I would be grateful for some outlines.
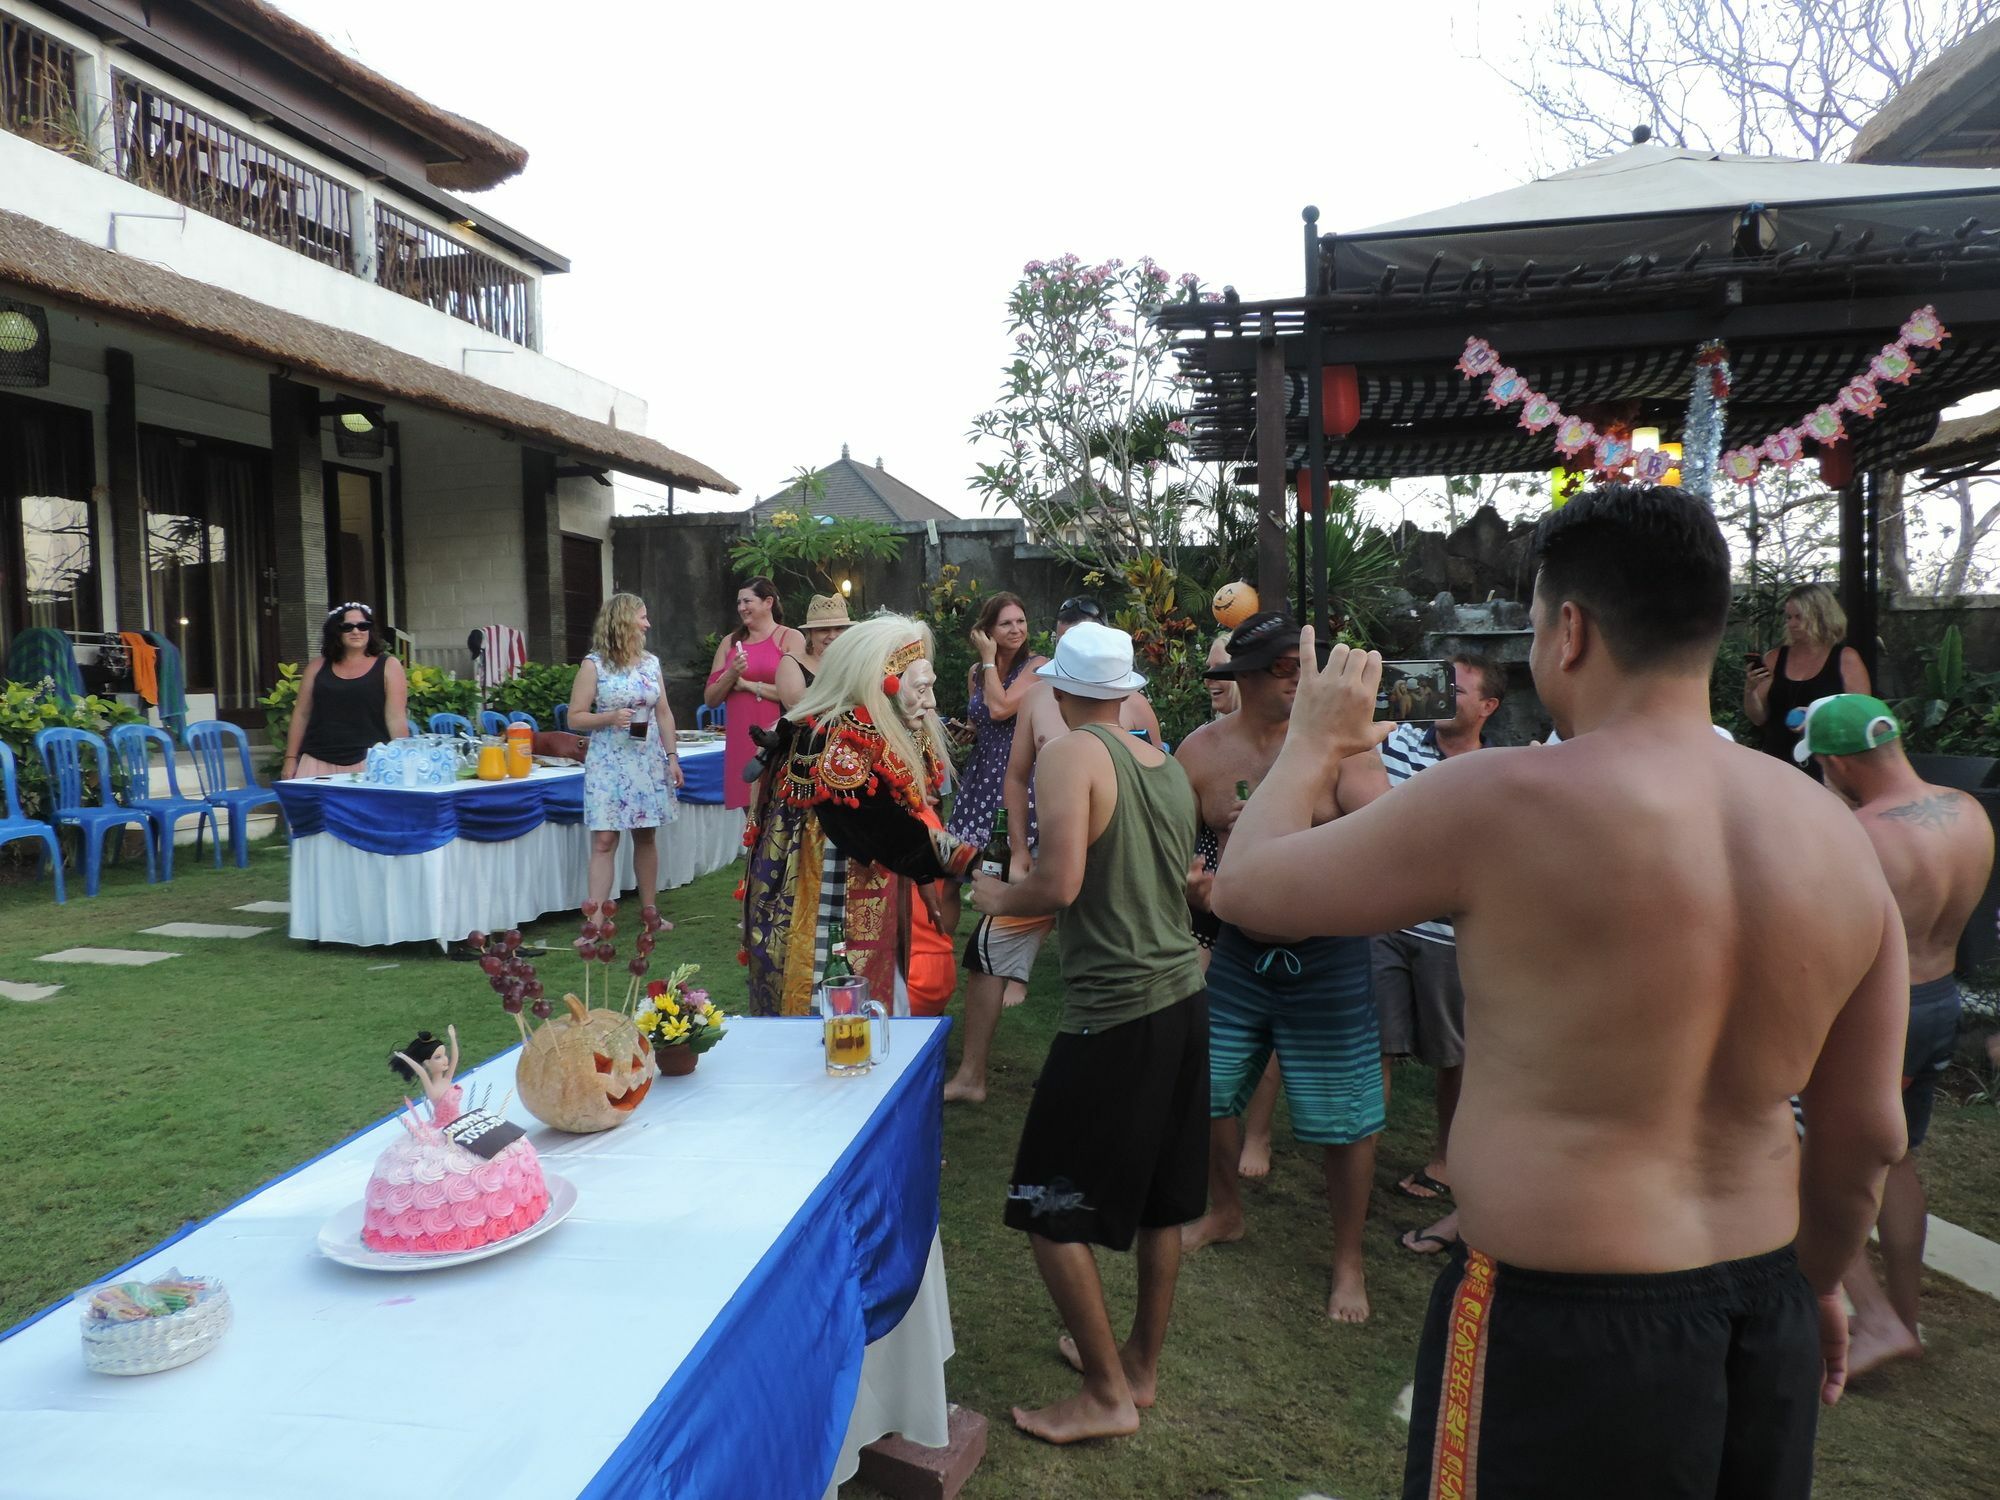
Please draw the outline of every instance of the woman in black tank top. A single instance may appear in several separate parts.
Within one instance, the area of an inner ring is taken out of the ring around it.
[[[329,611],[322,629],[321,658],[308,666],[293,714],[280,779],[362,770],[370,747],[407,734],[407,678],[401,662],[385,652],[372,626],[372,613],[366,605],[350,602]]]
[[[1846,618],[1836,596],[1828,585],[1813,583],[1793,589],[1784,602],[1787,644],[1765,654],[1762,664],[1747,672],[1743,710],[1758,728],[1757,748],[1791,763],[1799,731],[1789,720],[1816,700],[1844,692],[1871,692],[1868,674],[1859,654],[1845,640]],[[1818,780],[1820,774],[1816,764],[1803,767]]]

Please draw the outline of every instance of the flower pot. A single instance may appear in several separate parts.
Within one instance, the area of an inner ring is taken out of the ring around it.
[[[660,1045],[655,1043],[654,1054],[661,1076],[683,1076],[693,1072],[699,1060],[699,1054],[686,1044]]]

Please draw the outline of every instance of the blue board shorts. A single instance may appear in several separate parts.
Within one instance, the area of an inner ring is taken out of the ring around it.
[[[1927,1136],[1932,1117],[1937,1086],[1954,1055],[1962,1000],[1953,974],[1947,976],[1912,986],[1903,1075],[1902,1096],[1910,1149],[1918,1148]]]
[[[1242,1115],[1274,1049],[1277,1054],[1296,1139],[1305,1144],[1347,1145],[1380,1133],[1385,1122],[1379,1022],[1373,1000],[1369,938],[1320,938],[1278,945],[1259,944],[1225,923],[1216,940],[1208,976],[1210,1011],[1211,1117],[1228,1118]]]

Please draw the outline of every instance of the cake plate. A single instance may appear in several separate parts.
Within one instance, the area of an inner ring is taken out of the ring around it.
[[[366,1201],[357,1201],[333,1215],[322,1227],[317,1238],[320,1251],[334,1261],[357,1269],[391,1272],[425,1271],[474,1262],[507,1252],[538,1238],[566,1218],[577,1203],[577,1190],[569,1180],[551,1172],[544,1176],[550,1202],[542,1218],[529,1228],[505,1240],[466,1251],[424,1255],[380,1252],[369,1247],[361,1240]]]

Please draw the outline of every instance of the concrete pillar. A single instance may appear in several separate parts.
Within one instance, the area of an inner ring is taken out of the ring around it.
[[[522,535],[527,605],[527,652],[531,659],[548,663],[563,660],[566,647],[566,624],[560,510],[556,492],[555,456],[527,446],[522,447]]]
[[[111,520],[111,557],[115,588],[115,628],[124,630],[147,628],[147,590],[146,533],[140,471],[134,356],[122,349],[106,348],[105,356],[108,396],[106,417],[107,475]]]
[[[317,389],[275,375],[269,378],[272,528],[277,574],[278,660],[305,660],[318,650],[320,629],[329,601],[323,464]]]

